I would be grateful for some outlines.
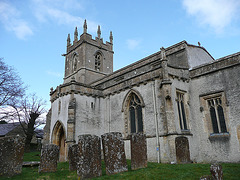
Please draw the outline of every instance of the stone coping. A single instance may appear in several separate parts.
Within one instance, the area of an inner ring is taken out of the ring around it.
[[[190,71],[190,78],[194,78],[210,73],[214,73],[212,72],[218,71],[222,69],[229,68],[233,66],[240,65],[240,52],[238,52],[224,57],[216,60],[209,63],[203,64],[199,66],[193,67]]]

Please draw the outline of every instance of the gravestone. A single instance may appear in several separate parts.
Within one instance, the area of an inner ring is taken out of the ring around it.
[[[146,135],[142,133],[133,133],[131,136],[131,169],[134,170],[141,168],[143,168],[147,167],[147,150]]]
[[[79,157],[78,144],[73,144],[69,146],[68,154],[69,164],[69,170],[72,171],[76,171],[77,169],[77,164]]]
[[[41,150],[41,158],[39,168],[39,173],[44,172],[53,172],[57,171],[57,163],[59,159],[59,146],[58,146],[54,144],[47,144],[43,146]]]
[[[79,138],[78,142],[78,150],[79,156],[77,166],[77,172],[78,176],[82,179],[89,178],[97,177],[102,175],[101,160],[101,144],[100,137],[93,135],[81,135],[77,137]]]
[[[222,166],[219,164],[212,164],[210,167],[210,171],[212,175],[213,180],[223,180],[223,175]]]
[[[9,177],[14,175],[21,174],[22,170],[23,157],[24,151],[25,142],[25,138],[19,137],[20,136],[16,136],[14,137],[6,137],[0,138],[0,176],[7,176]]]
[[[175,141],[176,151],[176,158],[178,163],[189,163],[191,162],[190,158],[189,143],[187,138],[185,137],[176,137]]]
[[[124,148],[124,142],[122,136],[122,134],[118,132],[110,132],[112,133],[107,133],[102,135],[102,142],[104,155],[104,159],[106,167],[106,174],[109,175],[126,171],[128,171],[125,153]]]

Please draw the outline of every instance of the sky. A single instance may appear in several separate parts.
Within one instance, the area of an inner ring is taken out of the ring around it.
[[[54,88],[63,83],[64,69],[64,64],[65,60],[62,54],[66,53],[67,36],[69,32],[73,41],[74,30],[77,25],[80,37],[83,31],[83,23],[86,18],[89,32],[93,37],[97,36],[97,25],[101,26],[102,37],[104,41],[109,41],[109,35],[111,30],[113,34],[114,64],[114,71],[139,60],[160,50],[161,47],[168,47],[184,40],[191,44],[197,45],[199,41],[203,47],[205,47],[212,56],[217,59],[240,51],[240,14],[238,10],[240,7],[240,0],[150,0],[146,1],[142,0],[103,0],[99,1],[95,0],[0,0],[0,56],[8,65],[13,66],[18,73],[22,80],[28,87],[27,93],[34,93],[48,102],[46,107],[50,108],[49,96],[50,88]]]

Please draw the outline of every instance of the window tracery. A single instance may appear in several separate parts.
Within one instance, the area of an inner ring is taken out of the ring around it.
[[[202,106],[200,107],[200,111],[204,113],[204,122],[206,125],[206,126],[211,138],[215,137],[219,137],[219,135],[228,134],[229,134],[228,130],[227,125],[229,122],[227,114],[228,109],[227,106],[227,102],[226,97],[224,92],[215,92],[217,93],[213,93],[204,95],[200,95],[200,101]]]
[[[216,97],[218,98],[214,98],[207,100],[210,114],[211,119],[212,123],[213,133],[223,133],[227,132],[227,130],[225,120],[224,113],[222,105],[222,101],[220,97]]]
[[[132,133],[143,132],[143,127],[142,112],[142,108],[140,100],[136,94],[132,93],[130,100],[129,107],[129,114],[130,128],[130,132]]]

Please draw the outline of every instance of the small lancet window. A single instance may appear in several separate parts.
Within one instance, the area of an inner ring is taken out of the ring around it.
[[[101,61],[102,57],[100,53],[97,53],[95,56],[95,70],[100,71]]]
[[[212,125],[213,133],[223,133],[227,132],[226,124],[225,121],[224,112],[223,110],[221,97],[216,97],[218,98],[214,98],[207,100],[209,108],[211,120],[212,121]]]
[[[177,100],[178,113],[180,125],[181,130],[187,130],[187,124],[185,111],[184,102],[184,93],[177,92],[177,97],[176,102]]]
[[[140,100],[136,94],[132,94],[130,99],[129,108],[129,115],[130,125],[130,129],[131,133],[143,132],[143,127],[142,112],[142,108]]]
[[[77,57],[74,57],[73,64],[73,70],[74,72],[77,71],[77,60],[78,62]]]
[[[58,114],[60,114],[61,110],[61,101],[59,99],[58,106]]]

